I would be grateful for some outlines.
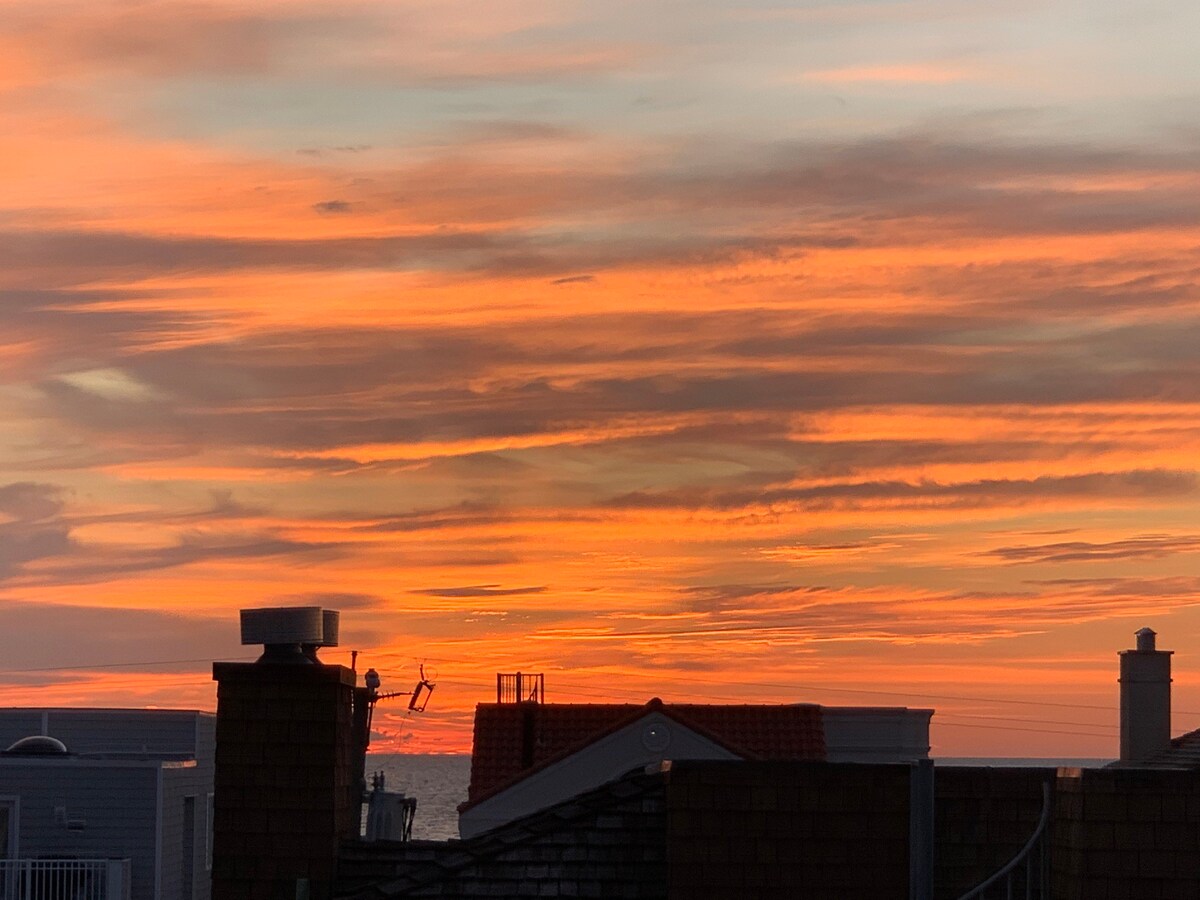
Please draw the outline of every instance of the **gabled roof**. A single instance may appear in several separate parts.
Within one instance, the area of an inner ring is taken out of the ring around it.
[[[1169,748],[1145,760],[1130,762],[1117,761],[1109,764],[1109,767],[1122,768],[1200,769],[1200,728],[1171,739]]]
[[[508,786],[656,710],[742,758],[756,760],[825,760],[825,746],[820,706],[810,704],[750,705],[665,704],[656,698],[645,704],[478,704],[476,712],[470,787],[464,810]]]
[[[409,896],[471,898],[531,898],[560,895],[560,888],[570,887],[569,896],[659,898],[667,895],[665,786],[667,778],[662,771],[632,774],[462,842],[352,843],[343,846],[335,896],[357,900],[382,900]]]
[[[1168,752],[1169,756],[1179,764],[1191,768],[1200,768],[1200,728],[1171,739],[1171,748]]]

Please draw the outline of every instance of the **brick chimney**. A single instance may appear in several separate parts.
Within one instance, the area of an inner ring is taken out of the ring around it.
[[[1145,760],[1169,748],[1171,735],[1170,674],[1171,651],[1156,650],[1156,633],[1149,628],[1143,628],[1136,633],[1136,649],[1120,651],[1120,761],[1134,763]]]
[[[331,896],[340,843],[358,834],[361,810],[361,770],[366,738],[355,730],[355,672],[340,665],[322,665],[315,655],[319,648],[336,644],[337,612],[309,607],[242,611],[242,643],[265,645],[263,656],[255,663],[214,663],[213,678],[218,682],[212,880],[214,900],[324,900]]]

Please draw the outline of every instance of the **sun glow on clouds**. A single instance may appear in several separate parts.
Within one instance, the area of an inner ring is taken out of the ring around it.
[[[698,4],[685,28],[664,5],[462,4],[147,4],[13,4],[0,29],[0,162],[7,176],[0,234],[0,704],[108,704],[212,707],[208,659],[235,658],[238,607],[305,602],[343,609],[344,644],[400,691],[426,662],[440,686],[425,717],[382,711],[382,746],[463,751],[475,702],[488,699],[496,670],[545,671],[551,699],[902,703],[936,706],[935,750],[956,755],[1111,754],[1111,664],[1135,628],[1151,623],[1175,649],[1182,710],[1200,705],[1186,647],[1200,634],[1198,416],[1200,170],[1189,110],[1162,101],[1137,44],[1102,14],[1076,23],[1066,9],[1029,8],[1028,28],[993,29],[987,9],[906,3],[836,4],[791,11]],[[1085,129],[1110,80],[1046,96],[1064,65],[1045,50],[1085,36],[1140,73],[1110,97],[1127,115]],[[1080,709],[1058,710],[969,699],[1040,700],[1049,692]],[[1200,80],[1194,64],[1175,73],[1177,96]]]
[[[964,67],[930,64],[894,64],[850,67],[807,72],[801,78],[806,81],[835,84],[876,83],[921,84],[945,84],[979,77],[979,73],[975,73]]]

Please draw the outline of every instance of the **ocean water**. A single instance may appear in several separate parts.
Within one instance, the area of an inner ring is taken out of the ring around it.
[[[935,765],[964,766],[1019,767],[1044,767],[1099,768],[1115,761],[1111,758],[1082,758],[1078,757],[1066,758],[991,758],[969,757],[941,757],[934,760]]]
[[[402,792],[418,800],[412,832],[413,839],[428,840],[442,840],[459,837],[457,806],[466,800],[470,773],[470,755],[387,754],[369,753],[366,762],[367,783],[370,787],[372,773],[383,772],[387,790]]]

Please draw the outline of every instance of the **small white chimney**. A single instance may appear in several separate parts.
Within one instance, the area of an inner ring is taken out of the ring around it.
[[[1148,627],[1136,631],[1136,649],[1120,651],[1120,761],[1125,762],[1143,761],[1169,748],[1171,735],[1170,674],[1170,659],[1172,651],[1156,650],[1156,633]]]

